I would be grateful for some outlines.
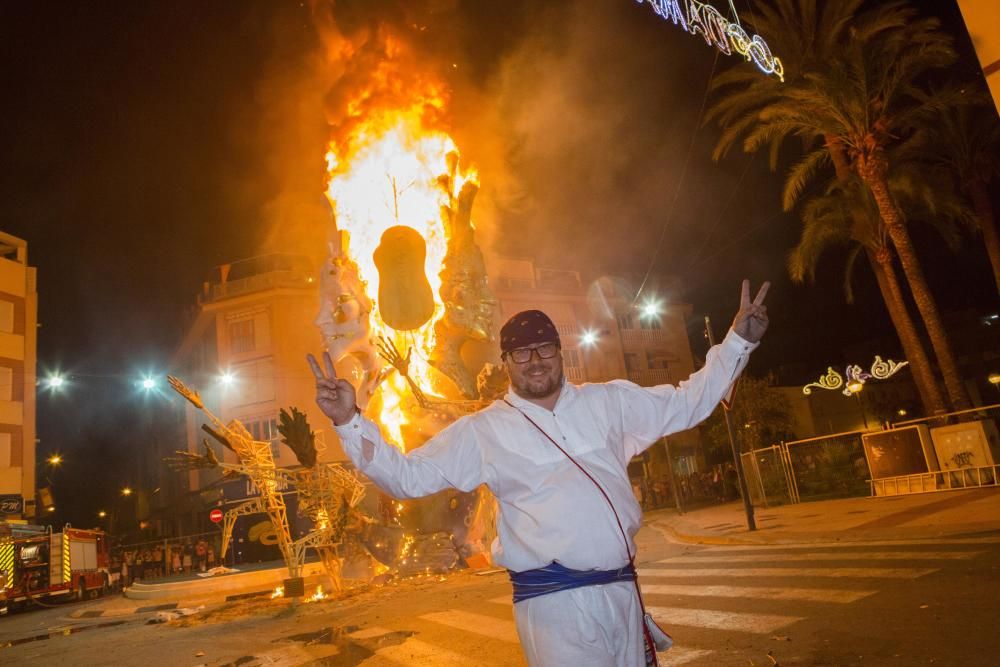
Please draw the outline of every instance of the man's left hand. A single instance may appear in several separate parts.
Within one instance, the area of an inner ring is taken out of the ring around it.
[[[760,341],[768,326],[767,308],[763,304],[765,297],[770,286],[770,282],[764,282],[753,301],[750,300],[750,282],[745,279],[742,284],[740,308],[733,321],[732,328],[740,337],[751,343],[756,343]]]

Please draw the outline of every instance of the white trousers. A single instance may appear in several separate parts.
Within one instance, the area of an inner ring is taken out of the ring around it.
[[[625,581],[602,585],[587,586],[540,596],[519,602],[514,605],[516,628],[529,665],[533,667],[644,667],[645,663],[641,613],[633,582]]]

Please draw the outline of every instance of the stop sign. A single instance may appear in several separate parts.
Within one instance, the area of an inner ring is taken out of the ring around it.
[[[216,508],[210,511],[209,517],[212,522],[217,523],[221,522],[223,519],[223,513],[221,509]]]

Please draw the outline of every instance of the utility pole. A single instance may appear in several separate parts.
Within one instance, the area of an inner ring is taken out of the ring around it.
[[[734,463],[738,478],[739,488],[742,498],[746,516],[748,531],[756,531],[754,511],[749,495],[742,464],[742,460],[736,442],[736,435],[729,408],[724,404],[724,416],[730,442]],[[709,316],[705,316],[705,330],[710,346],[715,346],[715,340]]]

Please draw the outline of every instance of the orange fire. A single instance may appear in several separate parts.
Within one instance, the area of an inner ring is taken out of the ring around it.
[[[455,143],[447,133],[427,126],[443,111],[446,101],[440,87],[428,84],[404,103],[399,102],[400,91],[394,87],[391,95],[377,95],[368,87],[347,108],[358,114],[350,124],[347,134],[332,142],[326,157],[329,177],[327,193],[335,213],[337,228],[349,235],[349,253],[358,266],[368,296],[377,304],[371,316],[372,333],[390,339],[402,353],[412,348],[410,375],[427,394],[433,394],[430,376],[432,370],[427,361],[434,344],[434,325],[445,312],[439,293],[441,271],[447,244],[441,209],[466,181],[477,179],[474,172],[460,171],[454,175],[450,194],[438,180],[449,173],[449,154],[458,155]],[[379,315],[377,302],[379,276],[373,257],[383,233],[389,228],[398,225],[411,227],[425,239],[427,252],[425,270],[435,301],[434,314],[426,324],[414,331],[395,331],[384,323]],[[404,379],[394,372],[380,387],[379,420],[397,446],[403,447],[403,427],[408,421],[402,406],[404,397],[409,391]],[[373,109],[371,99],[393,100],[391,105]],[[380,85],[392,87],[393,77],[385,77]]]

